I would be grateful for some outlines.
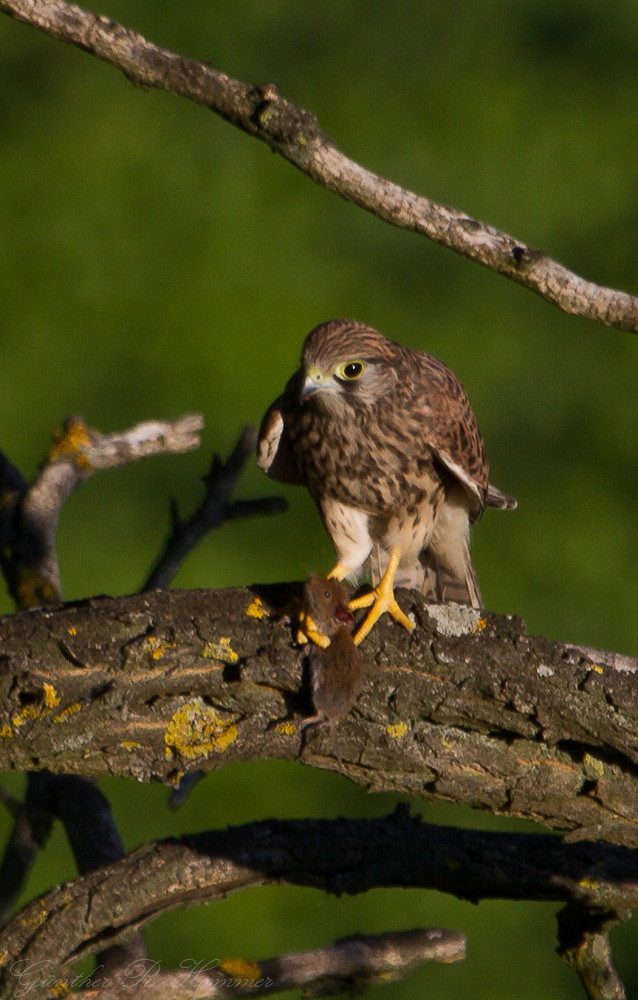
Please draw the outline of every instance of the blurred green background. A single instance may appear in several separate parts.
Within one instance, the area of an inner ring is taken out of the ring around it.
[[[367,321],[394,339],[439,355],[457,371],[468,391],[486,439],[494,483],[520,498],[517,513],[488,512],[473,534],[475,562],[488,608],[524,616],[531,631],[632,654],[637,649],[636,426],[635,338],[563,314],[530,293],[413,235],[395,230],[315,186],[263,146],[200,108],[160,92],[143,93],[110,67],[2,16],[0,20],[0,448],[31,477],[64,415],[78,412],[104,431],[196,410],[207,416],[203,448],[188,456],[157,459],[92,479],[66,505],[60,526],[59,547],[66,598],[137,590],[166,534],[170,497],[187,513],[198,501],[211,450],[227,454],[245,422],[256,423],[296,365],[304,334],[320,320],[344,315]],[[586,0],[416,2],[356,0],[171,3],[154,0],[107,0],[98,9],[161,44],[252,83],[276,82],[284,96],[318,114],[321,125],[345,152],[379,174],[491,223],[544,250],[588,279],[635,292],[638,239],[638,5]],[[212,960],[230,954],[249,958],[320,946],[346,933],[442,924],[469,934],[469,957],[462,966],[422,968],[406,982],[378,989],[391,1000],[415,995],[564,1000],[582,996],[577,980],[555,955],[555,906],[482,902],[478,908],[432,893],[387,890],[340,901],[306,890],[270,889],[241,894],[207,910],[185,911],[160,920],[147,933],[153,956],[166,968],[188,959]],[[381,814],[394,808],[394,796],[367,796],[342,778],[285,763],[226,767],[199,785],[178,815],[166,812],[166,789],[105,780],[128,848],[146,839],[268,816]],[[300,578],[331,565],[332,551],[305,491],[275,487],[253,466],[243,477],[237,495],[248,497],[280,492],[290,500],[287,515],[222,527],[193,554],[175,582],[184,588]],[[73,875],[73,863],[58,829],[27,887],[30,895]],[[616,930],[617,957],[630,994],[638,987],[635,927]],[[443,806],[423,810],[429,820],[467,825],[498,826],[493,818]],[[5,784],[20,790],[23,778],[11,774]],[[12,610],[3,594],[0,613]]]

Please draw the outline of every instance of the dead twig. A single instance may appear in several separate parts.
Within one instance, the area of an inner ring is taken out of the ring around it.
[[[427,962],[453,963],[465,959],[465,937],[452,929],[432,928],[371,935],[358,935],[338,940],[332,946],[258,961],[248,961],[241,958],[206,961],[186,960],[179,971],[162,971],[159,963],[148,960],[132,963],[117,980],[95,989],[83,989],[85,1000],[120,1000],[123,989],[132,987],[152,989],[153,1000],[214,1000],[228,996],[257,997],[302,987],[306,996],[330,995],[359,992],[374,984],[403,979],[415,968]],[[95,978],[104,983],[103,973],[100,969]]]
[[[0,510],[1,565],[16,606],[21,610],[54,605],[63,598],[56,544],[57,525],[63,504],[79,485],[96,472],[121,466],[152,455],[190,451],[199,445],[203,418],[198,414],[189,414],[172,421],[150,421],[116,434],[106,435],[89,427],[81,417],[68,417],[32,484],[26,484],[5,457],[0,468],[7,497]]]
[[[287,510],[288,506],[284,498],[270,497],[231,502],[231,495],[248,458],[254,454],[257,432],[254,427],[246,426],[227,460],[223,462],[217,454],[213,455],[210,468],[204,479],[206,490],[204,498],[191,517],[184,521],[180,519],[176,504],[172,503],[172,531],[157,562],[143,586],[142,591],[168,587],[187,556],[205,536],[209,532],[226,521],[253,516],[278,514]]]
[[[432,201],[371,172],[346,156],[324,133],[314,115],[281,97],[274,83],[254,87],[203,64],[160,47],[108,17],[91,13],[64,0],[0,0],[0,11],[94,55],[121,70],[135,85],[145,90],[154,87],[196,102],[263,142],[322,187],[337,194],[392,225],[418,233],[521,284],[568,313],[582,316],[600,323],[634,333],[638,331],[638,297],[589,282],[535,248],[459,210]]]

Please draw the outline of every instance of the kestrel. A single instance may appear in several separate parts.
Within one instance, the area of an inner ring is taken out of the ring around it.
[[[272,478],[287,483],[305,485],[317,506],[339,560],[329,576],[356,581],[369,569],[374,589],[349,607],[372,607],[355,638],[359,643],[386,610],[408,629],[414,627],[393,598],[395,585],[420,589],[429,601],[453,601],[481,608],[481,597],[469,549],[469,529],[487,506],[514,509],[517,501],[491,485],[483,441],[465,390],[452,370],[434,356],[396,344],[365,324],[350,320],[333,320],[317,326],[305,339],[300,367],[263,417],[258,443],[258,466]]]

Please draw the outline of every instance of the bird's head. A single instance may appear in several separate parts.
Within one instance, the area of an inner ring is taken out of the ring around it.
[[[396,368],[390,362],[390,349],[395,346],[378,332],[363,324],[346,320],[334,320],[320,325],[309,334],[305,342],[302,354],[300,402],[304,403],[313,397],[332,409],[344,404],[357,402],[370,405],[392,392],[397,380]]]

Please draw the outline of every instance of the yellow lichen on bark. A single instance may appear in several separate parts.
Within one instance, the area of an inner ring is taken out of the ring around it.
[[[255,599],[250,603],[246,609],[246,615],[260,620],[269,616],[269,612],[265,607],[259,597],[255,597]]]
[[[167,757],[177,754],[188,759],[205,758],[211,754],[224,752],[237,737],[237,729],[233,720],[222,718],[214,709],[199,699],[184,705],[174,713],[168,725],[165,735],[166,753]]]
[[[207,642],[203,650],[203,656],[209,659],[217,660],[224,663],[231,664],[238,662],[240,656],[232,649],[230,638],[225,637],[221,637],[217,642]]]

